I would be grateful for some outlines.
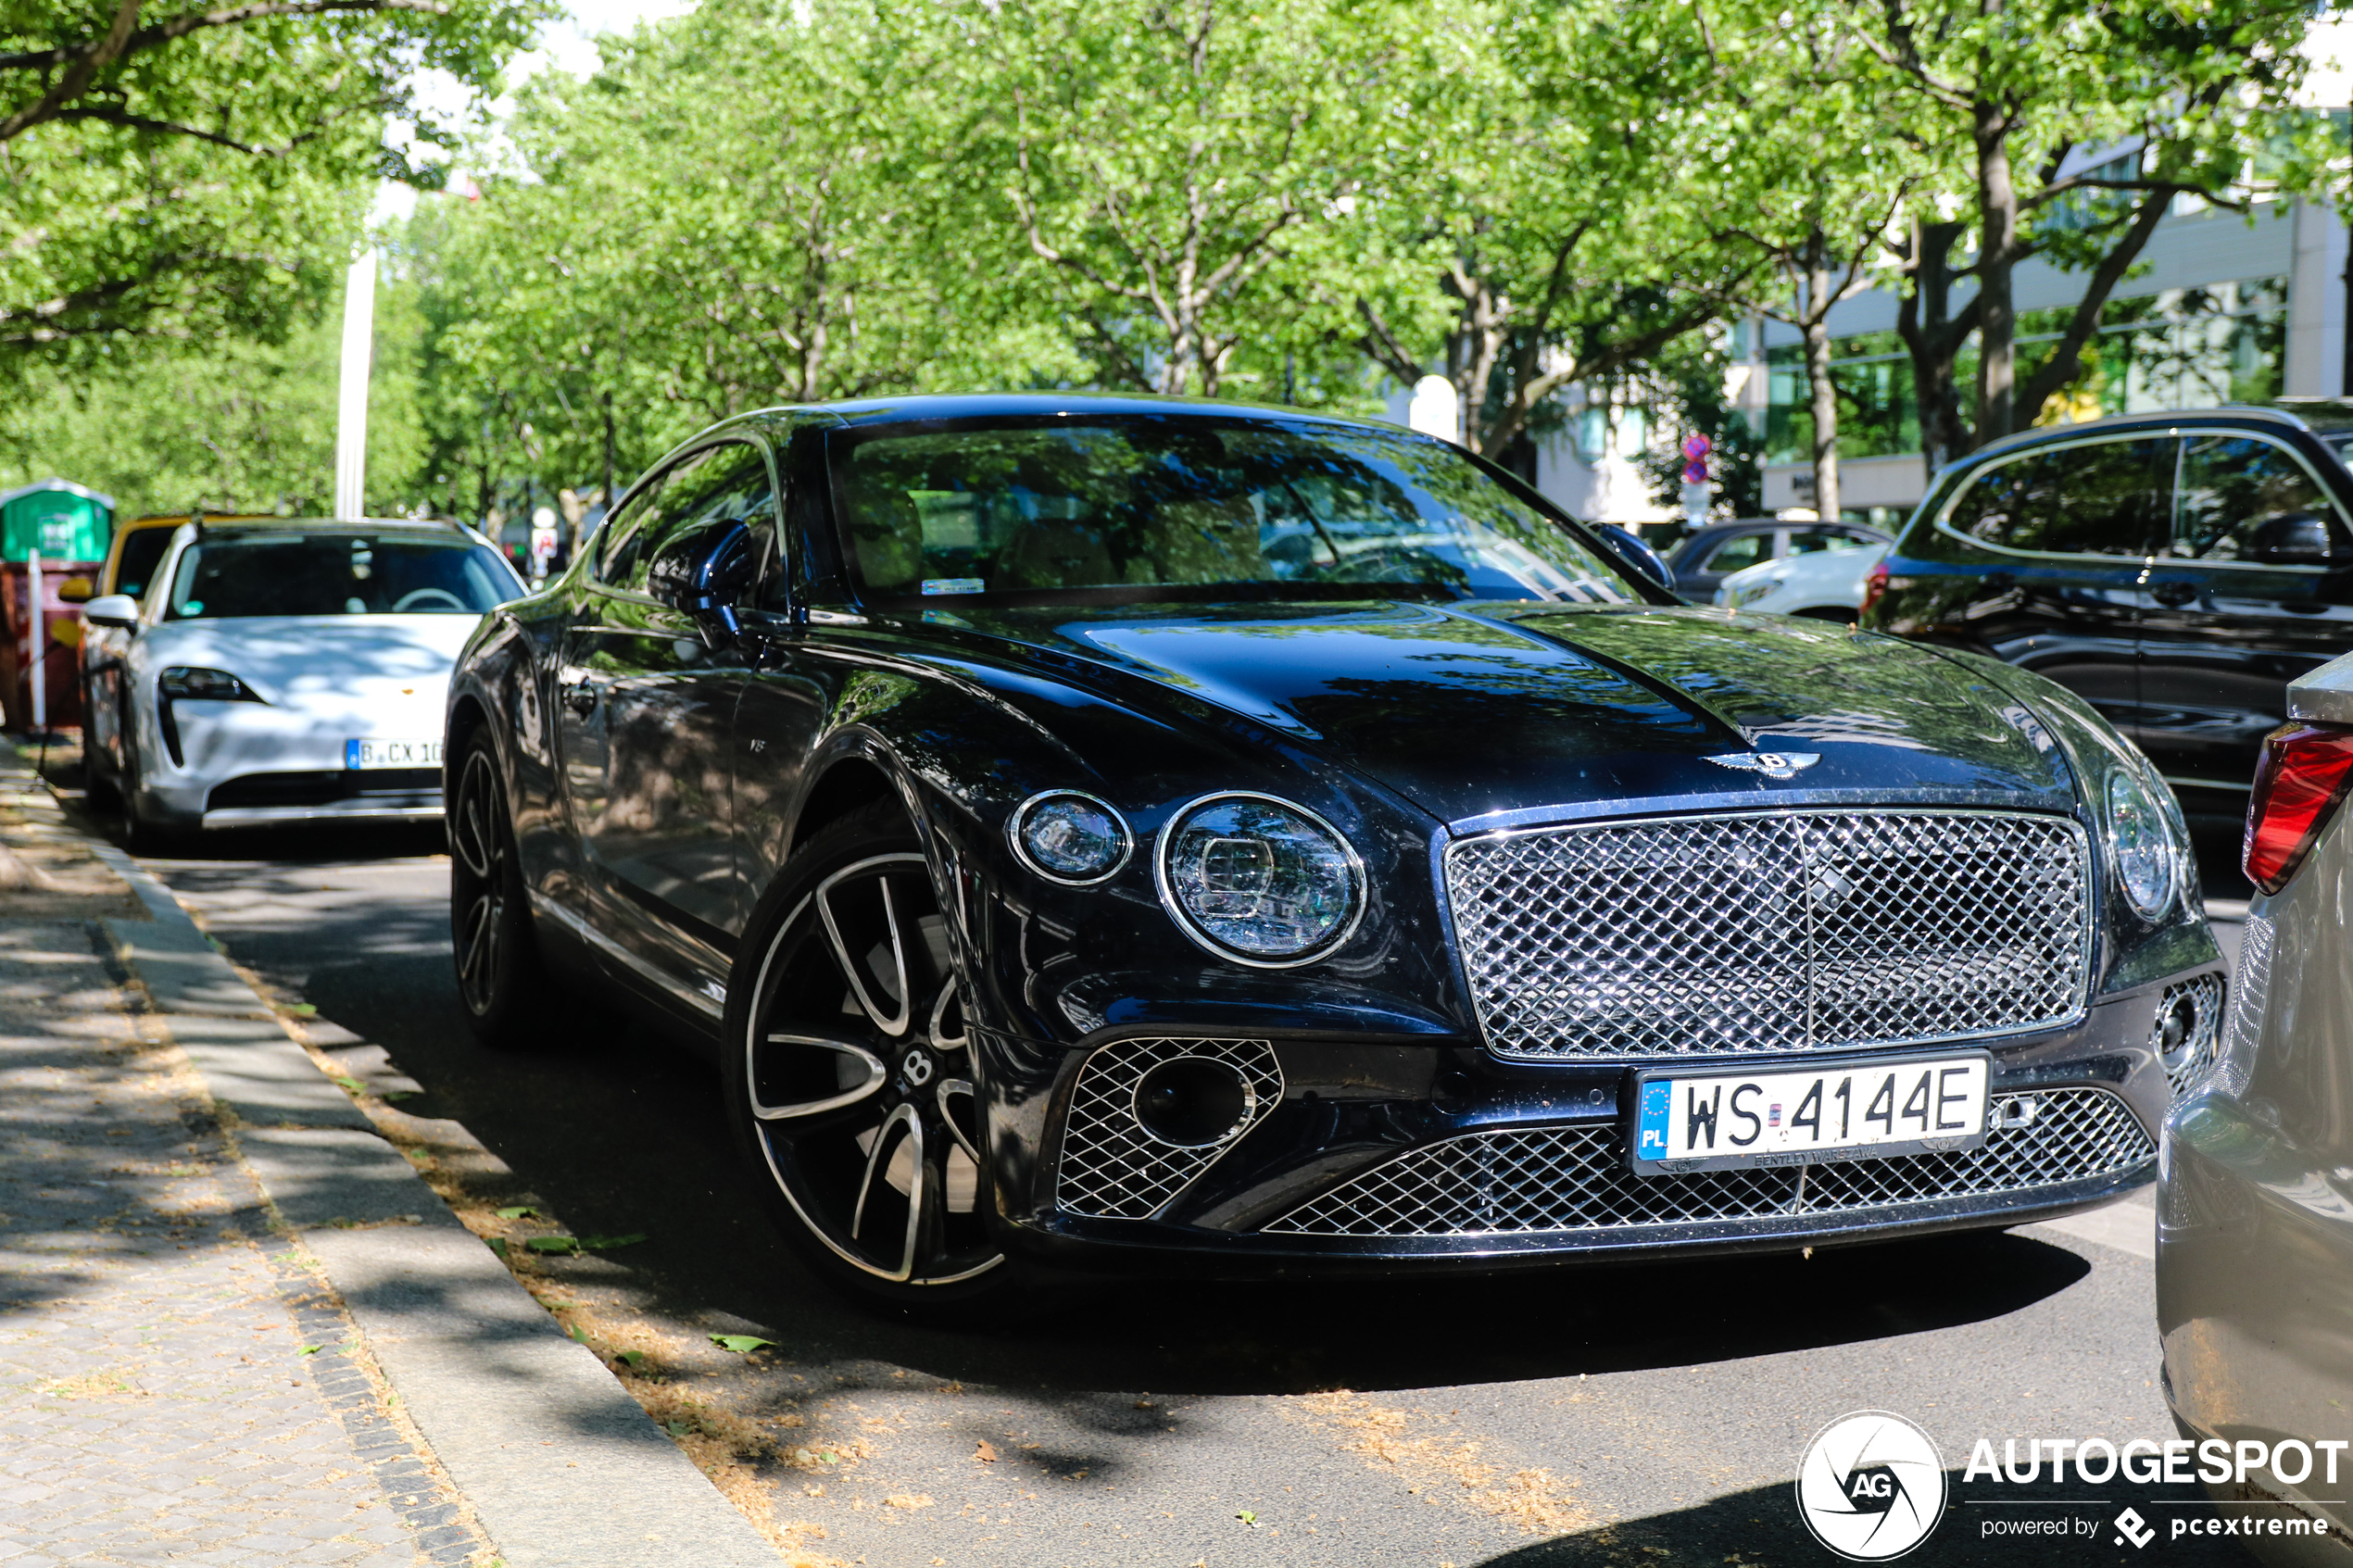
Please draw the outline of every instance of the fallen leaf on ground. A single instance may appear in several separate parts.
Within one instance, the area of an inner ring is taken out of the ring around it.
[[[581,1238],[580,1246],[594,1250],[610,1250],[636,1245],[650,1239],[646,1233],[632,1233],[619,1236],[596,1236]]]
[[[296,1016],[307,1018],[316,1017],[319,1010],[316,1005],[305,1002],[285,1004],[284,1010]]]
[[[998,1454],[992,1444],[984,1439],[978,1442],[974,1458],[980,1462],[994,1462],[998,1458]]]
[[[902,1494],[887,1497],[884,1501],[887,1507],[903,1510],[915,1510],[933,1506],[934,1499],[926,1494]]]
[[[1259,1527],[1257,1517],[1254,1512],[1247,1511],[1238,1512],[1236,1517],[1253,1529]]]
[[[577,1238],[568,1236],[529,1237],[524,1244],[530,1251],[545,1254],[576,1254],[581,1248]]]
[[[308,1345],[300,1348],[297,1352],[298,1357],[308,1357],[321,1352],[324,1347],[318,1345]]]
[[[708,1336],[712,1343],[734,1353],[747,1354],[761,1348],[774,1347],[774,1342],[752,1336],[713,1334]]]
[[[505,1219],[540,1218],[540,1213],[535,1207],[528,1205],[514,1205],[500,1208],[496,1210],[497,1217]]]
[[[503,1260],[508,1255],[509,1245],[505,1238],[497,1237],[485,1238],[485,1245]]]
[[[365,1085],[354,1078],[339,1074],[331,1074],[331,1080],[347,1092],[355,1095],[366,1093]]]
[[[625,1364],[630,1370],[634,1371],[641,1367],[648,1359],[646,1353],[638,1350],[625,1350],[617,1353],[616,1360]]]

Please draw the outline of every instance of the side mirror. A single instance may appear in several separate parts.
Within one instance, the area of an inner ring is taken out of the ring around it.
[[[1670,593],[1676,592],[1675,575],[1658,553],[1629,530],[1617,524],[1592,524],[1593,530],[1617,557],[1623,565],[1657,586]]]
[[[129,596],[117,594],[88,599],[83,608],[83,619],[92,625],[114,628],[135,628],[139,622],[140,609],[138,602]]]
[[[667,608],[693,617],[705,625],[706,633],[734,638],[740,631],[735,603],[752,583],[757,565],[749,528],[740,520],[724,520],[693,529],[662,546],[648,568],[648,594]]]
[[[2294,513],[2266,520],[2255,527],[2247,558],[2256,562],[2279,565],[2326,565],[2332,558],[2330,533],[2324,518],[2312,513]]]
[[[71,605],[86,604],[93,596],[94,586],[88,576],[75,576],[64,580],[57,585],[57,594],[60,602]]]

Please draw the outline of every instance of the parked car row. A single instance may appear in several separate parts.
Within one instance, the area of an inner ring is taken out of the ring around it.
[[[2186,1432],[2224,1438],[2325,1434],[2353,1379],[2336,1301],[2353,1284],[2342,884],[2353,872],[2339,806],[2353,777],[2353,580],[2351,420],[2318,408],[2137,417],[2025,433],[1954,466],[1895,539],[1843,524],[1743,523],[1696,533],[1665,564],[1625,532],[1579,523],[1512,475],[1431,437],[1287,409],[1033,394],[765,409],[707,430],[648,470],[562,572],[534,593],[479,535],[441,524],[191,520],[125,536],[88,611],[92,769],[135,829],[446,814],[459,993],[484,1041],[528,1044],[595,990],[718,1066],[744,1171],[787,1241],[848,1290],[901,1307],[965,1299],[1057,1269],[1242,1275],[1503,1269],[1565,1261],[1784,1248],[2015,1223],[2101,1204],[2160,1175],[2166,1390]],[[2230,987],[2170,780],[2179,791],[2252,795],[2246,867],[2260,890]],[[2235,1498],[2353,1515],[2277,1475]]]

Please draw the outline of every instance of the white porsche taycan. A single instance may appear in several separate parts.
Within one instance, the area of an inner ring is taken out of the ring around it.
[[[422,521],[243,521],[181,527],[142,598],[108,595],[84,607],[93,628],[119,628],[89,671],[88,763],[94,792],[113,797],[134,840],[195,829],[323,820],[434,819],[442,814],[441,752],[445,698],[453,661],[484,612],[525,592],[523,582],[485,538],[456,525]]]

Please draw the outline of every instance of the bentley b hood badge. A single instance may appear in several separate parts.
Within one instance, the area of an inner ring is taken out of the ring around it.
[[[1820,761],[1819,754],[1758,752],[1708,756],[1705,760],[1729,769],[1758,772],[1772,779],[1787,779]]]

